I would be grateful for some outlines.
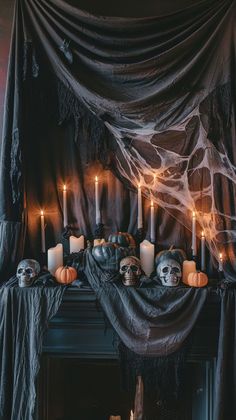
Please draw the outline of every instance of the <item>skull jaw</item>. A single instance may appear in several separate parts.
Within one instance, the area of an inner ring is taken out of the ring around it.
[[[137,276],[135,276],[131,274],[126,274],[122,277],[122,281],[123,285],[128,286],[137,286],[139,283],[139,277]]]
[[[163,286],[170,287],[175,287],[179,285],[180,281],[180,277],[179,277],[175,275],[169,275],[166,279],[166,276],[161,276],[160,279],[162,283]]]
[[[29,287],[33,285],[33,281],[34,282],[36,277],[30,278],[32,277],[24,276],[20,276],[22,277],[18,278],[18,283],[19,287],[23,288],[24,287]]]

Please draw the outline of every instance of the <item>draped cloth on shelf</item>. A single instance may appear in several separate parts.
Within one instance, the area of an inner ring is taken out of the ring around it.
[[[145,288],[124,287],[121,282],[114,282],[104,281],[104,273],[94,259],[90,251],[86,251],[85,274],[112,326],[124,344],[131,350],[143,356],[166,356],[178,350],[184,342],[191,331],[204,304],[207,296],[207,289],[198,289],[182,287],[171,288],[167,287]]]
[[[60,305],[65,288],[60,286],[56,287],[40,287],[22,288],[16,287],[17,283],[16,278],[9,281],[5,286],[0,288],[0,400],[0,420],[16,420],[20,419],[29,420],[33,420],[37,419],[37,399],[36,380],[40,365],[40,357],[42,349],[43,335],[48,325],[49,320],[54,316]]]
[[[180,0],[174,12],[166,7],[166,14],[140,18],[130,18],[95,16],[79,9],[72,0],[16,0],[1,151],[0,200],[0,245],[1,253],[0,268],[3,278],[7,277],[22,254],[36,257],[40,251],[39,224],[40,209],[45,207],[47,246],[54,245],[59,238],[62,222],[62,185],[66,181],[68,185],[69,221],[78,225],[89,238],[94,231],[94,175],[98,175],[101,183],[101,211],[106,234],[115,229],[136,232],[137,184],[141,184],[144,198],[144,219],[146,236],[150,236],[148,199],[152,198],[158,206],[156,231],[160,248],[174,244],[190,252],[191,210],[197,209],[198,235],[204,228],[211,255],[217,258],[220,250],[224,255],[226,276],[233,281],[235,277],[235,165],[236,161],[235,136],[235,0],[211,0],[197,1],[188,6]],[[95,159],[97,165],[89,166]]]

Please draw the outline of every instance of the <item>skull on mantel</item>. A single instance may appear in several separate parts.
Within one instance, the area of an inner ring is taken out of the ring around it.
[[[18,283],[19,287],[31,287],[38,276],[40,272],[40,265],[36,260],[32,259],[24,259],[18,264],[17,271],[16,275],[18,279]]]
[[[123,258],[120,262],[120,273],[122,276],[122,283],[126,286],[138,286],[140,277],[142,272],[141,269],[141,264],[140,260],[136,257],[132,256],[130,256]]]
[[[169,250],[160,252],[156,257],[156,268],[157,278],[161,283],[164,286],[174,287],[179,285],[181,281],[182,275],[182,263],[186,257],[184,251],[177,249]]]

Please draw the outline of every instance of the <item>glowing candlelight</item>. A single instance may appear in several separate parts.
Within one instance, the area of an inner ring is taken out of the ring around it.
[[[218,269],[219,271],[223,271],[223,254],[221,253],[219,253],[219,262]]]
[[[201,271],[205,271],[206,267],[205,260],[205,234],[203,230],[201,233]]]
[[[142,213],[142,195],[141,186],[139,183],[138,188],[138,218],[137,223],[138,229],[141,229],[143,226],[143,222],[142,218],[143,220]]]
[[[45,237],[45,221],[44,212],[42,209],[40,213],[41,215],[41,244],[41,249],[44,254],[46,252]]]
[[[67,207],[67,189],[65,184],[63,187],[63,225],[65,228],[68,224],[68,220]]]
[[[101,217],[99,205],[99,185],[98,176],[95,176],[95,205],[96,219],[96,223],[97,225],[101,223]]]
[[[197,250],[196,237],[196,213],[194,210],[192,213],[192,255],[194,258],[197,254]]]
[[[156,240],[155,235],[155,210],[153,200],[151,201],[150,212],[150,238],[152,243],[155,243],[155,238]]]

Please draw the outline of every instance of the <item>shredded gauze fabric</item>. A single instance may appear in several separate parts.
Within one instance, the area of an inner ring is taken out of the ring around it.
[[[42,349],[43,335],[47,327],[49,321],[55,314],[60,306],[65,288],[60,286],[54,287],[39,287],[21,288],[17,287],[17,282],[11,279],[6,285],[0,288],[0,420],[35,420],[38,418],[37,413],[37,407],[36,380],[40,365],[40,357]]]

